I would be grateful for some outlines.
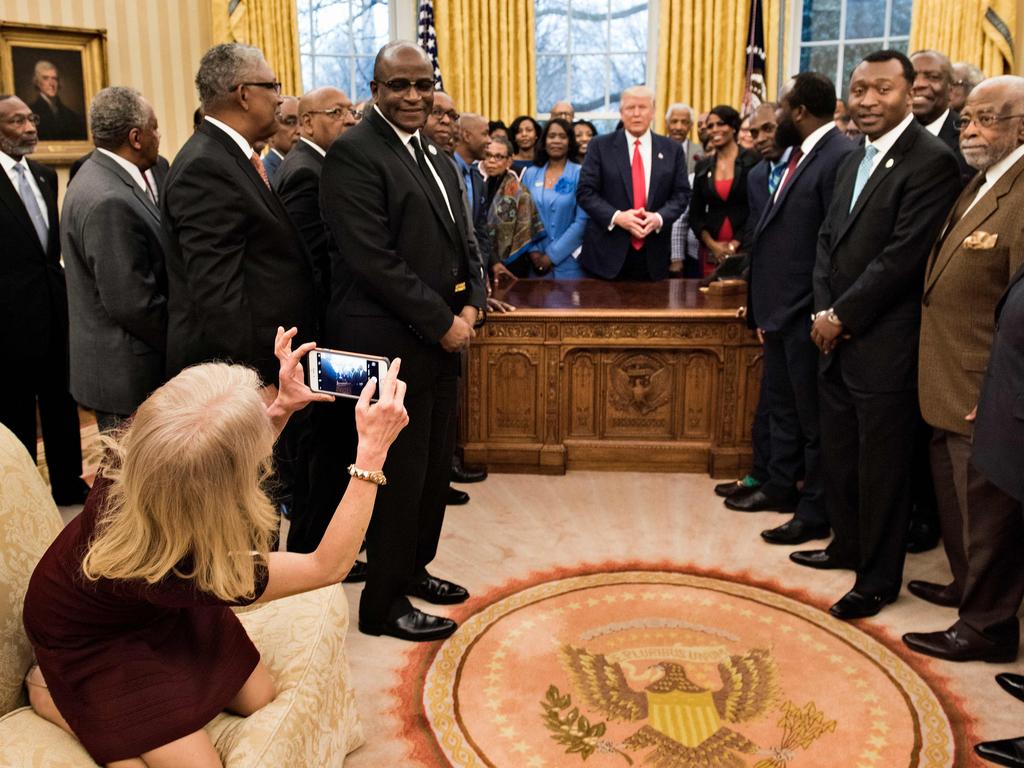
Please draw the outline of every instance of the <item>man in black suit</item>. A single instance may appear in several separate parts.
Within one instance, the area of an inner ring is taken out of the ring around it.
[[[20,439],[35,461],[37,444],[36,409],[38,405],[53,497],[59,505],[82,504],[89,489],[81,479],[82,459],[77,407],[68,390],[68,324],[65,276],[60,263],[60,241],[57,208],[57,175],[52,169],[27,159],[38,143],[35,114],[16,96],[0,95],[0,163],[4,171],[0,176],[0,230],[3,234],[3,256],[0,260],[0,341],[10,358],[19,360],[19,365],[4,377],[0,397],[0,421]]]
[[[481,115],[470,113],[460,114],[457,128],[453,158],[462,177],[467,193],[477,242],[483,263],[488,265],[490,258],[489,238],[487,236],[487,210],[484,202],[486,195],[486,184],[477,164],[482,161],[490,140],[488,129],[488,120]]]
[[[39,116],[38,131],[39,139],[45,141],[85,140],[87,135],[84,117],[68,107],[62,102],[59,95],[60,81],[58,70],[52,62],[41,60],[35,64],[32,82],[39,96],[32,104],[30,109]]]
[[[917,353],[923,273],[930,247],[960,187],[957,163],[950,149],[915,122],[911,107],[912,65],[905,55],[893,50],[871,53],[854,69],[850,84],[850,111],[866,139],[865,146],[849,155],[839,169],[831,205],[820,232],[814,274],[814,319],[810,333],[820,351],[819,398],[822,454],[828,517],[835,536],[828,549],[792,553],[791,560],[810,567],[855,569],[858,575],[853,588],[829,610],[840,619],[871,617],[897,597],[901,586],[909,511],[915,428],[920,417],[916,395]]]
[[[817,383],[818,350],[810,339],[809,315],[813,301],[812,275],[817,253],[818,232],[830,208],[838,168],[855,147],[833,124],[835,85],[824,75],[805,71],[784,85],[777,114],[776,146],[789,148],[789,155],[783,175],[754,226],[748,300],[748,319],[764,339],[764,375],[771,425],[770,481],[755,495],[742,499],[750,508],[772,508],[772,496],[796,494],[796,470],[802,467],[804,483],[798,497],[795,516],[785,524],[762,533],[764,540],[778,544],[799,544],[817,538],[827,538],[829,533],[820,460],[819,421]]]
[[[913,110],[916,120],[933,135],[939,138],[954,152],[960,168],[961,181],[964,187],[977,172],[965,160],[959,146],[959,131],[955,126],[960,115],[950,107],[951,91],[953,84],[953,70],[951,61],[945,54],[932,50],[922,50],[912,53],[909,57],[914,67],[915,77],[912,88]]]
[[[356,122],[351,101],[343,91],[332,87],[322,87],[303,95],[298,104],[300,138],[281,163],[273,185],[313,259],[316,282],[318,320],[321,325],[331,291],[332,263],[338,263],[335,244],[321,214],[320,201],[320,183],[326,152],[334,141]],[[313,552],[319,544],[346,486],[348,476],[336,470],[354,461],[357,441],[354,418],[333,421],[328,430],[319,431],[305,419],[293,430],[295,440],[287,447],[292,449],[292,500],[287,547],[292,552]],[[317,439],[327,441],[346,453],[343,462],[333,467],[309,465]],[[365,579],[365,563],[357,562],[345,581],[354,581],[361,575]],[[307,497],[315,486],[318,493],[329,493],[327,500],[313,501]],[[313,486],[310,474],[314,471],[323,477]],[[345,280],[339,275],[339,283],[344,291]]]
[[[279,366],[272,349],[277,326],[299,328],[296,345],[312,339],[315,331],[315,288],[310,255],[280,200],[270,187],[261,161],[251,145],[270,136],[277,128],[275,113],[281,101],[275,75],[258,49],[238,44],[223,44],[212,47],[202,58],[195,81],[205,114],[204,122],[183,146],[171,166],[162,203],[162,220],[172,242],[167,261],[169,282],[167,368],[170,376],[191,364],[220,358],[254,366],[265,382],[274,382]]]
[[[435,80],[430,58],[414,43],[396,42],[384,46],[377,55],[371,87],[375,102],[361,121],[330,146],[321,180],[321,208],[339,247],[340,259],[353,278],[343,292],[335,281],[323,336],[327,346],[402,360],[402,378],[409,384],[406,405],[411,422],[390,450],[384,470],[390,481],[379,493],[367,538],[369,576],[358,607],[360,631],[412,640],[435,640],[451,635],[455,622],[411,608],[407,594],[441,605],[465,601],[469,592],[456,584],[431,576],[426,569],[435,555],[442,526],[453,446],[459,352],[467,347],[486,295],[482,272],[472,265],[468,242],[470,233],[462,207],[458,176],[452,164],[432,141],[422,139],[421,131],[433,106]],[[323,408],[351,419],[352,404],[339,402]]]
[[[92,138],[97,147],[65,195],[62,216],[62,249],[67,271],[70,324],[71,389],[76,401],[95,410],[100,431],[117,428],[163,382],[167,325],[166,234],[161,226],[155,190],[144,174],[157,163],[160,136],[153,108],[136,90],[113,86],[98,92],[90,107]]]
[[[299,112],[298,99],[294,96],[281,96],[282,102],[277,113],[277,129],[267,141],[268,149],[263,159],[266,172],[271,184],[273,184],[278,168],[299,139]]]
[[[653,92],[645,86],[635,86],[622,91],[620,113],[624,128],[592,139],[585,156],[577,192],[577,200],[589,217],[584,235],[580,263],[589,274],[605,279],[636,280],[662,280],[668,275],[671,257],[671,226],[687,207],[690,194],[686,157],[679,143],[651,131],[655,105]]]

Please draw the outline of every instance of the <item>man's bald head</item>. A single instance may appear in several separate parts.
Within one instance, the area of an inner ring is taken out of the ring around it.
[[[1024,143],[1024,84],[1024,77],[1008,75],[987,79],[973,89],[967,99],[961,118],[969,121],[960,132],[960,147],[966,161],[973,168],[984,171],[1007,156]],[[981,126],[980,120],[991,120],[990,126]]]
[[[300,131],[302,135],[326,151],[333,142],[356,122],[351,101],[345,93],[336,87],[326,86],[307,92],[298,102]]]
[[[376,81],[380,82],[389,78],[388,69],[394,66],[399,62],[407,62],[412,59],[417,59],[432,69],[432,62],[426,51],[417,44],[409,41],[394,41],[384,45],[378,52],[374,62],[373,76]]]
[[[406,41],[396,41],[382,46],[375,59],[373,79],[370,86],[376,106],[387,120],[407,133],[414,133],[424,126],[433,106],[435,81],[433,65],[425,51],[416,44]]]
[[[482,160],[490,140],[487,118],[475,113],[462,113],[459,119],[456,146],[456,150],[463,159],[469,162]]]

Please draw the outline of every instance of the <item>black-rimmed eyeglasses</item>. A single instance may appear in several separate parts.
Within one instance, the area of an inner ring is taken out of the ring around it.
[[[415,81],[403,78],[398,78],[385,81],[376,81],[380,84],[385,86],[388,90],[399,93],[406,93],[410,88],[414,88],[418,93],[425,94],[435,89],[437,81],[433,78],[426,78],[415,80]]]
[[[282,85],[279,81],[275,81],[271,82],[244,82],[236,84],[231,90],[235,90],[244,86],[253,87],[260,87],[269,90],[273,90],[277,95],[281,95]]]
[[[308,110],[305,114],[323,114],[333,120],[337,120],[342,119],[346,113],[356,119],[361,116],[361,112],[351,107],[346,108],[338,107],[324,110]]]

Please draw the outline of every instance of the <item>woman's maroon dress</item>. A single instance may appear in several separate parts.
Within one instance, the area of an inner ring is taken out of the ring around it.
[[[81,514],[66,527],[48,549],[32,574],[23,613],[24,625],[55,704],[95,761],[101,764],[134,757],[201,729],[234,698],[259,662],[259,653],[226,603],[195,589],[191,582],[171,576],[155,586],[140,582],[108,580],[88,581],[81,573],[82,560],[110,484],[100,477]],[[267,571],[256,565],[256,597],[266,588]]]

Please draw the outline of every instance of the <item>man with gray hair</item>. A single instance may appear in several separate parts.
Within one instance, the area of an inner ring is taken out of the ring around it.
[[[684,103],[678,102],[669,106],[666,112],[666,127],[668,137],[680,144],[686,155],[688,173],[692,175],[696,164],[699,158],[702,148],[692,142],[690,135],[694,121],[694,111],[692,107]]]
[[[962,110],[971,91],[985,79],[983,71],[973,63],[965,62],[956,62],[952,64],[953,82],[950,91],[950,105],[953,110],[958,112]]]
[[[116,428],[163,382],[167,324],[166,235],[161,226],[154,185],[146,175],[157,164],[160,136],[154,108],[133,88],[111,87],[98,92],[90,107],[90,124],[95,150],[82,166],[64,199],[60,235],[67,277],[70,330],[71,391],[77,402],[95,410],[101,432]]]
[[[29,106],[39,117],[38,132],[39,140],[47,141],[85,140],[87,136],[84,117],[65,105],[59,97],[60,81],[58,69],[51,61],[41,60],[35,63],[32,83],[38,94],[37,99]]]

